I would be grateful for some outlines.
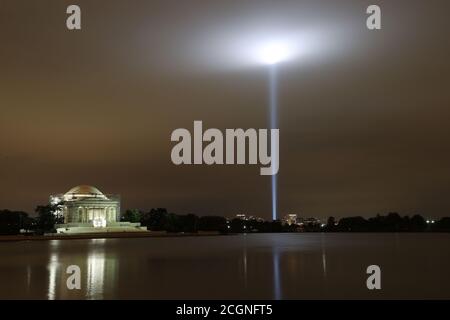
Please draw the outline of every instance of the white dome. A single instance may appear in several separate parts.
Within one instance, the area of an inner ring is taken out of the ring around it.
[[[66,200],[70,200],[76,198],[76,199],[83,198],[97,198],[106,199],[106,196],[100,191],[96,188],[92,186],[86,185],[80,185],[71,189],[67,192],[65,193],[64,198]]]

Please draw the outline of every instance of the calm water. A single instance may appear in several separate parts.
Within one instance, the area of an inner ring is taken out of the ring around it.
[[[250,235],[173,238],[114,239],[17,242],[13,243],[0,243],[0,298],[51,299],[106,299],[153,298],[206,299],[222,298],[287,299],[312,298],[450,298],[450,234],[254,234]],[[366,267],[372,264],[380,265],[382,272],[382,289],[376,292],[366,289]],[[82,289],[69,291],[66,286],[66,268],[70,265],[78,265],[82,272]]]

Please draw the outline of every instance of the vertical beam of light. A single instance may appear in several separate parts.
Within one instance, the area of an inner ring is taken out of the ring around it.
[[[276,129],[278,126],[278,103],[277,90],[278,92],[277,83],[277,71],[276,64],[269,65],[269,109],[270,129]],[[277,174],[273,174],[275,175],[271,175],[271,184],[272,206],[272,219],[275,220],[277,219]]]

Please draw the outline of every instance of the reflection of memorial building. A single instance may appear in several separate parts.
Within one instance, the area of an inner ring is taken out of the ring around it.
[[[108,299],[115,297],[119,275],[119,260],[115,252],[105,253],[105,239],[90,239],[88,245],[87,250],[87,254],[64,255],[59,251],[65,251],[58,248],[60,244],[56,241],[50,244],[51,255],[47,267],[49,273],[48,282],[47,297],[49,300],[62,299]],[[81,268],[81,290],[69,290],[67,286],[67,280],[70,275],[67,271],[67,267],[71,265],[75,265]]]
[[[81,185],[73,188],[64,194],[54,195],[50,196],[50,204],[59,204],[61,208],[58,214],[62,215],[64,219],[64,224],[56,225],[57,233],[76,233],[99,232],[121,232],[146,231],[146,227],[141,227],[139,223],[120,222],[120,200],[119,196],[109,195],[104,194],[94,187],[85,185]]]

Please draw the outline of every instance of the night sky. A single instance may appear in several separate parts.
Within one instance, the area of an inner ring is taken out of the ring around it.
[[[298,57],[279,65],[279,117],[280,139],[279,212],[321,217],[358,215],[367,216],[392,211],[436,217],[450,215],[450,72],[449,1],[398,0],[394,1],[255,1],[230,0],[224,1],[46,1],[0,0],[0,207],[31,212],[37,204],[46,204],[49,194],[65,192],[75,185],[86,184],[95,186],[105,193],[121,194],[122,209],[164,207],[178,213],[216,214],[230,216],[241,212],[267,218],[271,217],[270,176],[259,176],[259,166],[175,166],[170,159],[170,133],[179,127],[192,130],[193,120],[202,120],[204,128],[267,128],[268,83],[267,68],[252,60],[248,49],[266,38],[293,37],[301,41],[301,52]],[[66,30],[66,6],[77,3],[82,9],[82,31]],[[373,32],[366,28],[366,7],[371,4],[381,5],[383,29]]]

